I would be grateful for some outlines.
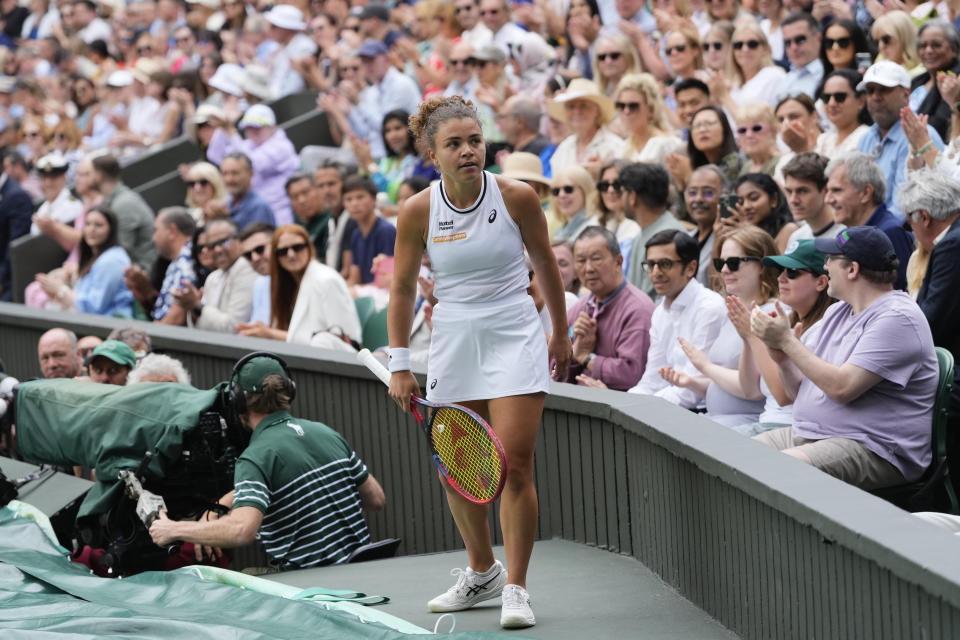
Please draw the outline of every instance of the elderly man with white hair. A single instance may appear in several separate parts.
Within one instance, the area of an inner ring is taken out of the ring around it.
[[[848,227],[861,226],[876,227],[885,233],[892,243],[899,261],[898,276],[894,288],[901,290],[906,290],[906,266],[914,247],[914,238],[903,229],[900,222],[886,206],[887,183],[882,169],[869,155],[858,152],[851,152],[833,158],[824,170],[828,180],[826,190],[825,203],[833,209],[836,221]]]
[[[960,185],[953,179],[930,170],[914,173],[899,194],[899,201],[910,222],[918,243],[917,252],[912,259],[923,272],[922,284],[917,295],[917,301],[931,328],[935,345],[948,349],[960,362],[960,332],[956,331],[960,323],[960,297],[956,296],[960,288]],[[954,382],[954,407],[960,407],[960,387]]]
[[[190,374],[179,360],[163,354],[151,353],[142,358],[136,366],[127,376],[127,385],[149,382],[170,382],[190,385],[191,381]]]

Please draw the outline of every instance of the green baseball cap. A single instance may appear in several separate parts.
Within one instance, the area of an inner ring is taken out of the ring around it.
[[[816,248],[812,239],[802,239],[791,242],[787,247],[784,254],[777,256],[768,256],[763,258],[763,265],[791,269],[808,269],[819,275],[826,275],[825,266],[826,255]]]
[[[88,357],[84,360],[84,364],[88,365],[95,357],[102,356],[118,364],[132,369],[136,366],[137,360],[135,352],[126,344],[117,340],[106,340],[96,347]]]
[[[238,386],[245,391],[254,393],[258,393],[262,391],[261,385],[263,381],[268,375],[275,374],[279,375],[286,381],[287,377],[283,367],[277,359],[265,356],[260,356],[251,359],[245,364],[239,372],[237,382]]]

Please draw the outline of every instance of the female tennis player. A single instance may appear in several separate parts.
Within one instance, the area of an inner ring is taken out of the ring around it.
[[[407,200],[399,214],[395,256],[395,270],[388,315],[390,343],[390,395],[406,411],[410,410],[410,396],[421,392],[410,370],[408,345],[417,293],[417,277],[424,249],[429,254],[435,277],[433,324],[429,356],[427,400],[438,402],[456,402],[474,410],[490,423],[506,450],[508,473],[500,504],[500,519],[507,561],[506,569],[493,557],[487,506],[471,503],[446,485],[447,500],[467,550],[470,567],[451,572],[459,578],[454,586],[428,603],[430,611],[445,612],[465,609],[502,594],[501,626],[508,628],[528,627],[536,623],[526,589],[526,574],[537,528],[538,504],[533,478],[533,455],[546,392],[549,384],[549,356],[556,362],[556,371],[565,371],[571,357],[562,281],[549,242],[546,220],[536,192],[526,183],[484,172],[485,144],[475,107],[458,96],[429,99],[409,121],[413,132],[440,171],[441,181]],[[524,262],[525,246],[553,320],[553,334],[548,347],[533,299],[527,293],[529,274]]]

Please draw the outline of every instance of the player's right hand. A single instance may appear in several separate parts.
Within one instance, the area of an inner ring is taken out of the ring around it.
[[[389,394],[400,407],[406,412],[411,412],[410,399],[411,395],[415,395],[420,396],[421,391],[418,382],[410,370],[405,371],[398,371],[391,374],[389,389]]]

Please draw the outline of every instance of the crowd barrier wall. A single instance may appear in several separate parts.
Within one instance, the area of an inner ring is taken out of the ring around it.
[[[540,500],[539,539],[561,537],[637,558],[683,595],[743,638],[763,639],[931,639],[960,637],[960,541],[877,498],[656,398],[554,384],[548,397],[536,455],[536,477]],[[299,386],[294,414],[324,422],[343,433],[385,487],[388,508],[369,518],[374,538],[402,537],[401,554],[431,553],[461,546],[415,421],[402,415],[387,397],[384,387],[349,355],[270,341],[146,324],[156,349],[181,359],[201,388],[228,378],[234,361],[251,350],[271,350],[286,359]],[[64,325],[83,335],[104,335],[125,321],[78,314],[54,314],[0,303],[0,355],[9,373],[22,377],[39,375],[35,346],[43,330]],[[631,593],[609,594],[630,607]],[[591,584],[577,583],[574,589],[589,589]]]

